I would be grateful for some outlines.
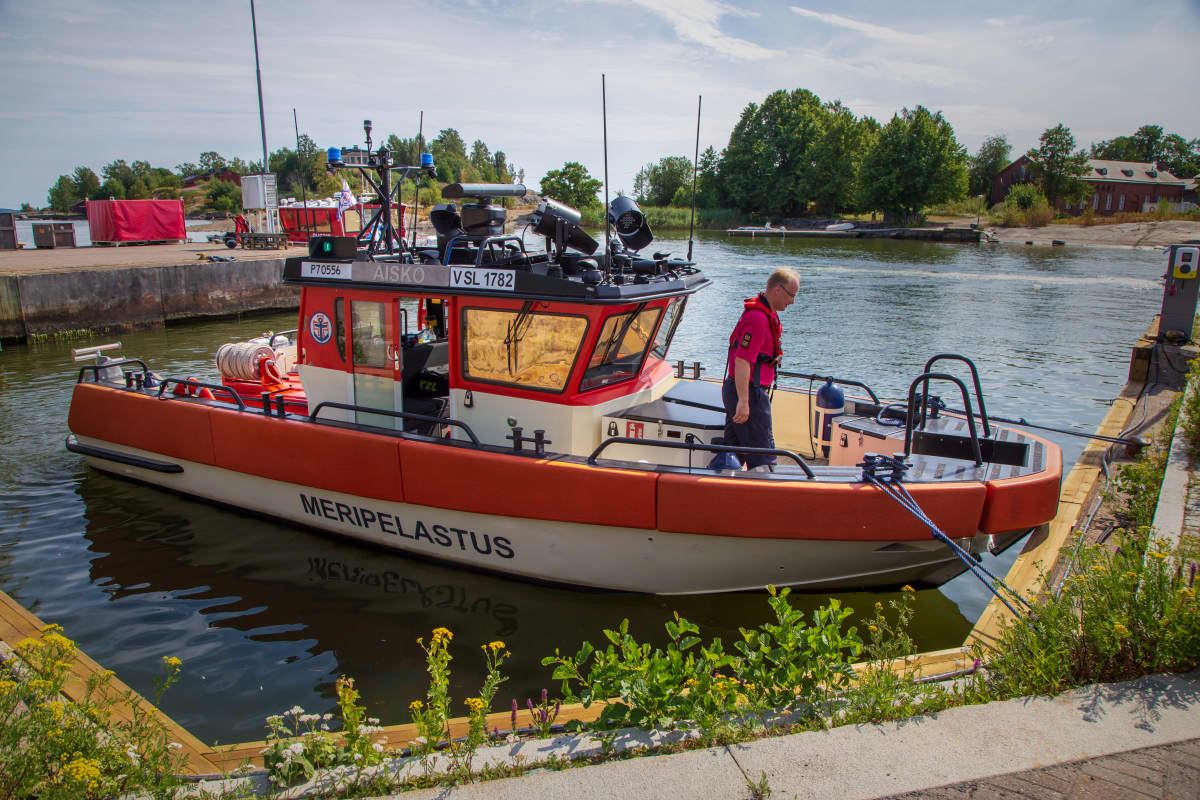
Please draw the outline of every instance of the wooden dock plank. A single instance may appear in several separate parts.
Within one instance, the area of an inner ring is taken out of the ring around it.
[[[1100,473],[1099,460],[1109,443],[1094,440],[1090,442],[1064,482],[1058,512],[1054,520],[1031,538],[1006,575],[1004,582],[1027,597],[1036,590],[1040,573],[1051,571],[1063,547],[1078,524],[1098,486]],[[1128,423],[1144,384],[1130,382],[1112,405],[1096,432],[1103,436],[1118,436]],[[998,599],[993,598],[967,637],[967,643],[994,641],[1010,613]]]
[[[121,696],[128,694],[152,711],[174,740],[180,743],[187,758],[187,769],[194,774],[214,774],[221,770],[203,755],[211,748],[163,713],[114,676],[110,680],[110,686]],[[4,592],[0,590],[0,640],[12,646],[26,638],[38,639],[46,625]],[[104,672],[102,667],[81,651],[77,650],[70,676],[64,686],[63,694],[72,702],[85,697],[88,677]],[[125,702],[119,701],[113,705],[113,716],[120,721],[129,721],[133,716],[133,710]]]

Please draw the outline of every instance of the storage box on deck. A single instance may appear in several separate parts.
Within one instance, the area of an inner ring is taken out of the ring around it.
[[[37,248],[76,247],[75,228],[72,222],[42,222],[32,224],[34,243]]]
[[[653,439],[676,443],[687,443],[689,433],[700,443],[709,444],[723,435],[725,422],[723,411],[661,399],[633,407],[617,414],[601,417],[601,440],[617,437]],[[601,454],[601,458],[698,467],[706,467],[715,455],[712,451],[678,449],[649,445],[622,444],[609,445]]]

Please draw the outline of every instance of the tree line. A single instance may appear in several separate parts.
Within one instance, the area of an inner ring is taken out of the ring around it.
[[[973,156],[957,141],[953,127],[943,116],[922,106],[902,109],[883,125],[869,116],[859,117],[839,101],[825,102],[808,89],[772,91],[762,102],[747,104],[721,152],[706,147],[695,166],[697,207],[704,209],[733,209],[746,214],[786,217],[815,213],[828,215],[882,211],[886,219],[905,221],[916,219],[929,207],[988,194],[994,177],[1011,162],[1012,147],[1004,135],[987,136]],[[1087,173],[1087,158],[1151,162],[1181,178],[1200,174],[1200,140],[1165,133],[1159,125],[1143,125],[1134,134],[1092,144],[1089,151],[1077,148],[1071,130],[1061,123],[1043,132],[1036,147],[1027,152],[1034,182],[1050,204],[1077,202],[1088,189],[1079,178]],[[690,206],[694,166],[687,156],[667,156],[638,170],[633,186],[633,196],[646,206]],[[542,182],[541,192],[584,208],[596,203],[595,193],[601,185],[578,162],[569,162],[560,170],[552,170]]]
[[[195,162],[182,162],[173,169],[152,166],[146,161],[115,160],[103,166],[98,176],[89,166],[79,166],[70,174],[60,175],[47,194],[48,205],[55,211],[65,212],[84,199],[175,199],[179,197],[185,180],[197,175],[210,177],[206,190],[206,208],[220,212],[241,211],[241,194],[236,184],[218,178],[227,171],[241,176],[262,173],[262,161],[248,161],[235,157],[227,159],[214,151],[204,151]],[[428,144],[423,137],[403,138],[391,133],[385,141],[395,164],[419,165],[421,153],[430,151],[434,157],[438,182],[510,183],[524,181],[524,171],[511,164],[503,150],[492,151],[483,140],[474,140],[469,153],[463,139],[457,130],[446,127]],[[318,146],[307,134],[300,134],[296,148],[282,147],[268,155],[269,171],[276,175],[279,196],[329,197],[341,189],[341,177],[328,171],[327,149]],[[432,186],[432,179],[423,178],[422,186]]]

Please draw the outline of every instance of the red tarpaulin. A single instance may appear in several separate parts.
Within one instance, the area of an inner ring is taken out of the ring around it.
[[[148,200],[103,200],[87,202],[87,215],[92,242],[147,242],[169,240],[187,240],[182,201],[178,200]]]

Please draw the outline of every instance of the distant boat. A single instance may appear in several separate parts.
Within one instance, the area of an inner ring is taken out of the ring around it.
[[[830,224],[825,226],[825,230],[830,231],[843,231],[852,230],[854,227],[854,223],[850,222],[844,222],[840,223]]]

